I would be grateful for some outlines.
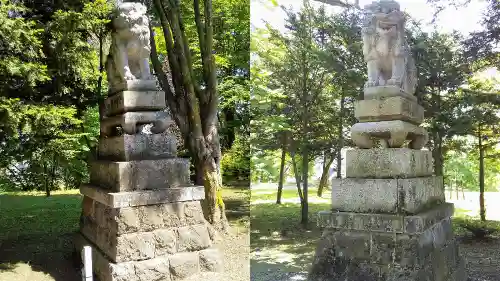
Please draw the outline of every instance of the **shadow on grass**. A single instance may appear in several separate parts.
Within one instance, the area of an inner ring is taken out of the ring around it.
[[[9,281],[13,274],[17,276],[33,276],[32,272],[40,272],[45,274],[37,274],[35,278],[30,278],[31,281],[67,281],[80,280],[77,268],[74,267],[72,258],[73,246],[72,238],[74,233],[78,228],[78,224],[81,207],[81,196],[77,194],[55,194],[50,197],[10,193],[0,195],[0,233],[0,281]],[[19,268],[23,268],[21,272],[16,272]]]
[[[279,271],[293,273],[302,273],[307,272],[312,262],[317,242],[321,235],[321,230],[316,226],[317,212],[330,209],[330,204],[326,203],[317,204],[309,203],[309,224],[306,228],[299,223],[300,213],[300,204],[287,203],[283,204],[266,203],[252,205],[251,210],[251,249],[253,253],[251,263],[251,268],[253,273],[268,271]],[[273,280],[271,279],[260,279],[263,280]]]
[[[228,187],[222,190],[222,195],[226,210],[226,216],[231,224],[239,226],[249,227],[250,205],[250,191],[248,187],[236,186],[238,187]]]

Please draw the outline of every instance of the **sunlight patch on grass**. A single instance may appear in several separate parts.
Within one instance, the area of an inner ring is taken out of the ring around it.
[[[0,274],[0,281],[30,281],[34,280],[39,281],[54,281],[54,278],[48,274],[38,271],[33,270],[29,264],[20,262],[15,264],[0,264],[0,270],[3,274]]]

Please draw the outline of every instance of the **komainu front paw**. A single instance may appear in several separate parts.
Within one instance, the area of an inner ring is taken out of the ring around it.
[[[136,79],[134,75],[130,72],[126,72],[125,75],[124,79],[125,78],[127,80],[134,80]]]

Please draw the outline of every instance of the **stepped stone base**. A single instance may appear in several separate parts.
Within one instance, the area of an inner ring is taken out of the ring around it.
[[[132,261],[115,263],[111,261],[91,242],[82,235],[78,233],[75,238],[75,246],[79,254],[84,246],[92,246],[92,251],[93,269],[96,276],[102,281],[148,281],[152,280],[173,281],[181,280],[201,272],[221,272],[223,269],[222,257],[217,249],[213,248],[209,248],[199,251],[179,253],[161,256],[151,259],[139,261]]]
[[[450,217],[453,212],[453,205],[445,203],[434,207],[426,212],[414,216],[331,212],[320,212],[319,225],[326,228],[318,245],[315,258],[308,281],[442,281],[467,281],[463,259],[459,255],[458,243],[454,240]]]
[[[155,202],[151,204],[124,205],[120,206],[110,205],[108,201],[101,202],[96,200],[84,193],[80,223],[80,231],[75,242],[76,250],[80,252],[84,244],[93,247],[94,270],[100,281],[180,280],[203,271],[220,271],[222,267],[222,258],[218,250],[213,247],[214,233],[210,231],[208,224],[204,218],[201,203],[185,196],[190,201],[178,202]],[[145,191],[108,193],[115,196],[130,197],[137,195],[144,197]],[[147,191],[146,192],[163,194],[165,190]],[[106,193],[98,188],[94,188],[95,192]],[[159,196],[150,196],[154,198]]]

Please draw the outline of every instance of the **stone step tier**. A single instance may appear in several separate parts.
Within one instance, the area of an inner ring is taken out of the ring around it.
[[[204,197],[204,187],[196,186],[124,192],[109,192],[99,187],[84,185],[80,190],[84,197],[82,205],[82,213],[80,221],[80,231],[76,239],[76,247],[79,252],[84,245],[90,245],[93,251],[94,271],[100,281],[181,280],[202,271],[222,271],[222,258],[218,250],[213,246],[213,235],[204,218],[200,202]]]
[[[168,159],[145,160],[123,161],[113,161],[101,160],[95,161],[90,164],[90,182],[91,184],[113,192],[155,189],[162,189],[189,185],[190,181],[189,160],[181,158],[166,158]]]
[[[391,215],[387,214],[325,211],[318,214],[318,226],[326,228],[319,242],[312,268],[308,280],[327,280],[338,281],[342,280],[359,281],[465,281],[467,277],[464,266],[464,261],[460,256],[457,242],[453,237],[452,227],[450,218],[453,213],[453,204],[443,203],[433,207],[426,211],[419,214],[407,216],[398,214]]]
[[[467,277],[463,259],[459,254],[458,244],[454,237],[451,219],[454,209],[453,204],[445,202],[442,177],[433,175],[431,152],[404,148],[374,148],[370,149],[354,149],[346,151],[346,178],[332,180],[332,209],[318,213],[318,226],[325,229],[318,246],[308,280],[313,281],[444,281],[465,281]]]
[[[423,122],[424,116],[424,108],[418,104],[414,96],[405,94],[398,87],[384,86],[367,89],[365,89],[365,100],[360,100],[355,102],[355,116],[359,123],[354,124],[351,129],[351,138],[357,147],[367,149],[374,148],[377,144],[376,139],[379,139],[385,147],[398,148],[404,146],[406,142],[411,149],[421,150],[428,140],[428,135],[425,129],[418,126]]]

